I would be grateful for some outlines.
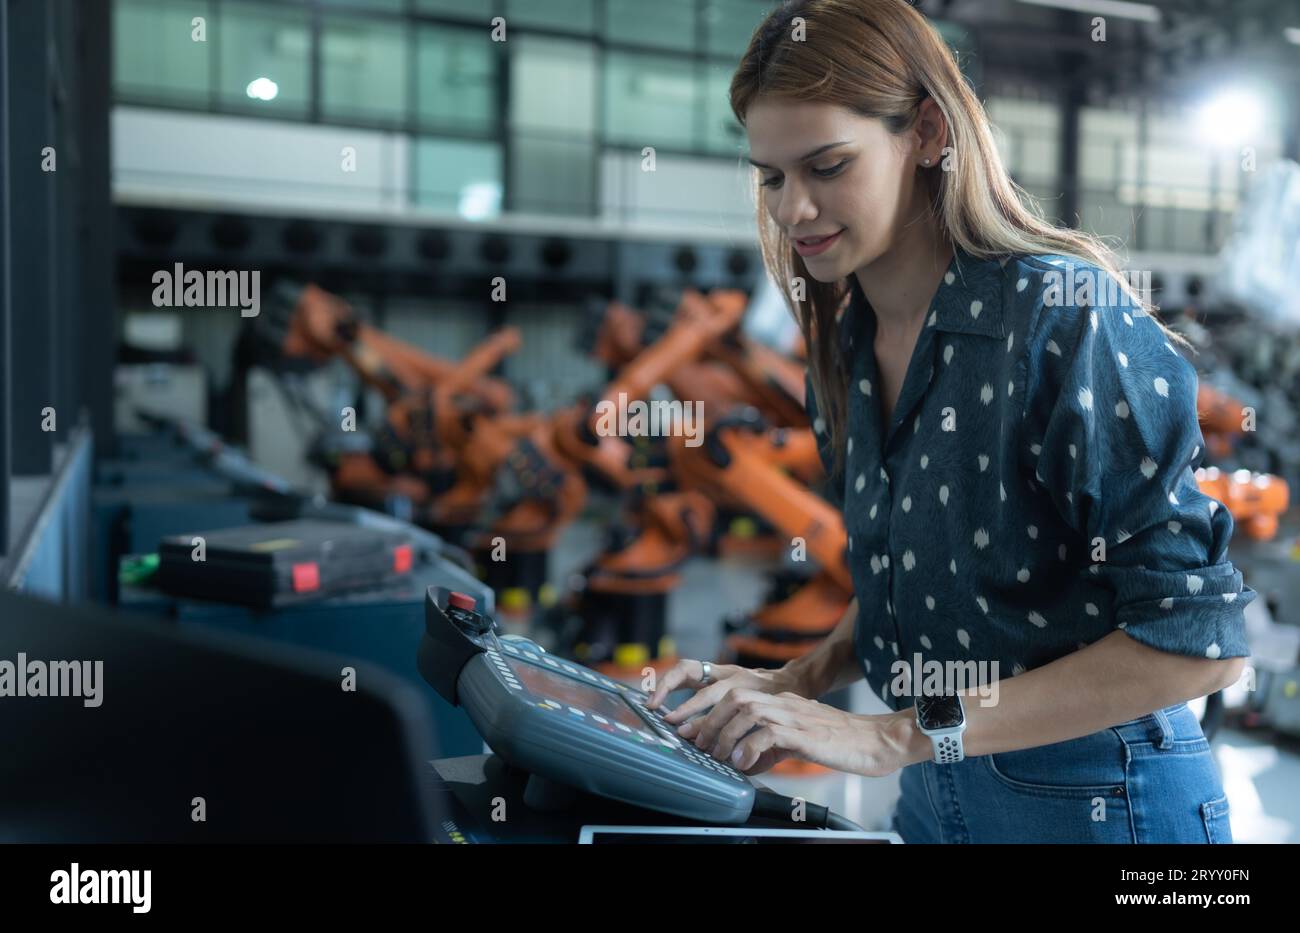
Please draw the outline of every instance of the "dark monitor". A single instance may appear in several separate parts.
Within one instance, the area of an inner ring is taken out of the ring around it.
[[[429,842],[436,824],[429,780],[433,727],[415,689],[377,668],[336,659],[327,654],[216,633],[183,633],[171,625],[96,609],[57,605],[6,592],[0,594],[0,842]],[[355,667],[355,689],[346,691],[343,666]]]

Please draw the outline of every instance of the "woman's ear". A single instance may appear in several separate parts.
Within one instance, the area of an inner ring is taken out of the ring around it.
[[[919,165],[930,166],[939,164],[943,154],[943,150],[948,144],[946,120],[936,101],[928,95],[920,104],[917,118],[913,130],[916,160]]]

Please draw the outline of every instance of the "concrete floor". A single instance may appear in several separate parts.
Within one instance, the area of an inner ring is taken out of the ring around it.
[[[1225,727],[1215,739],[1214,747],[1229,802],[1234,841],[1258,843],[1300,843],[1300,741],[1284,738],[1276,740],[1267,732],[1244,733]],[[721,621],[726,612],[756,607],[765,592],[763,567],[742,562],[697,558],[685,567],[682,586],[670,597],[669,633],[675,640],[681,657],[716,657],[722,640]],[[898,774],[882,778],[868,778],[834,773],[805,777],[784,777],[767,774],[761,780],[779,792],[831,807],[869,830],[886,829],[898,792]],[[558,587],[569,573],[580,568],[601,544],[599,524],[583,520],[567,529],[552,557],[550,577]],[[851,693],[851,709],[864,713],[887,712],[885,705],[860,682]]]

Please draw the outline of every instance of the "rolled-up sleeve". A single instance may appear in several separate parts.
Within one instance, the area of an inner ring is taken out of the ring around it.
[[[1225,555],[1235,522],[1225,506],[1200,491],[1192,471],[1205,447],[1196,412],[1197,377],[1192,366],[1180,356],[1153,319],[1134,307],[1042,307],[1027,339],[1023,461],[1069,525],[1081,535],[1092,557],[1088,572],[1113,593],[1113,624],[1140,642],[1165,652],[1215,659],[1248,655],[1242,610],[1256,595]]]

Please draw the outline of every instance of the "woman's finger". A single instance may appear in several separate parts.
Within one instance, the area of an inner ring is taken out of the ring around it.
[[[722,680],[702,688],[664,716],[665,721],[672,725],[681,723],[693,716],[714,706],[729,692],[735,689],[734,685]]]
[[[722,729],[709,753],[717,761],[727,761],[738,741],[756,728],[768,724],[764,712],[752,707],[742,707]]]
[[[797,714],[786,702],[768,694],[759,694],[753,699],[739,704],[738,712],[720,732],[710,753],[719,761],[727,760],[741,739],[757,726],[772,725],[794,725]]]
[[[671,692],[683,686],[693,686],[696,681],[692,679],[690,671],[694,670],[698,672],[702,670],[701,662],[691,659],[682,659],[659,678],[655,690],[646,705],[650,708],[657,708]]]
[[[774,746],[761,754],[755,762],[747,768],[743,768],[733,759],[731,763],[735,768],[743,773],[754,775],[762,773],[771,769],[784,760],[794,757],[791,753],[778,746]]]
[[[756,690],[741,688],[731,690],[714,705],[712,710],[702,719],[694,740],[696,747],[708,754],[713,747],[720,733],[743,707],[749,708],[755,698],[765,696]]]
[[[703,679],[704,662],[694,659],[682,659],[662,677],[647,704],[651,708],[656,708],[663,703],[669,693],[680,688],[701,688]],[[710,684],[727,679],[743,669],[735,665],[716,664],[710,663]]]
[[[802,735],[798,729],[789,726],[770,724],[761,727],[743,738],[732,753],[731,760],[734,766],[741,771],[750,771],[766,757],[774,757],[778,754],[782,757],[789,757],[802,754]]]

